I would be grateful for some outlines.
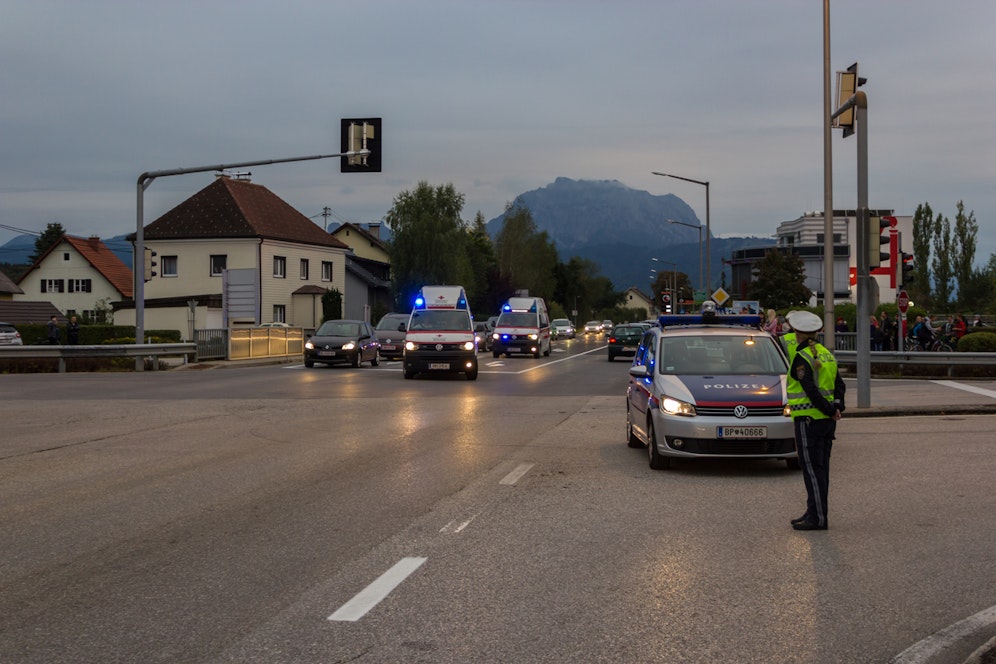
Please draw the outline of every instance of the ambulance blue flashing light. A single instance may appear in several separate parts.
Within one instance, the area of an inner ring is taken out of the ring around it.
[[[505,312],[511,311],[511,308],[509,304],[505,304],[504,306],[503,304],[502,310]]]
[[[425,303],[424,299],[420,296],[419,296],[415,298],[414,307],[417,309],[424,308],[425,304]]]
[[[752,327],[760,327],[762,320],[762,316],[753,314],[716,314],[707,312],[702,314],[668,314],[659,316],[658,322],[662,328],[678,326],[707,325],[734,325]]]

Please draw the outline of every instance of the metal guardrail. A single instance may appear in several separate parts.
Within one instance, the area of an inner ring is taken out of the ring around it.
[[[948,366],[948,376],[954,376],[954,367],[963,366],[996,366],[996,353],[976,352],[942,352],[920,351],[870,351],[869,355],[871,364],[912,365],[919,365]],[[857,363],[857,351],[851,350],[838,350],[833,353],[839,364],[851,365]]]
[[[182,356],[191,360],[196,357],[197,346],[193,343],[160,343],[158,344],[117,344],[95,345],[46,345],[0,346],[0,359],[51,358],[57,358],[59,362],[59,373],[66,372],[65,362],[67,358],[121,357],[132,357],[136,358],[151,357],[153,370],[158,370],[158,357]]]

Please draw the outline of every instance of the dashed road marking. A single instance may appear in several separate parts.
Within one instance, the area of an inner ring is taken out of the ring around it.
[[[525,463],[520,465],[502,479],[498,484],[507,485],[513,485],[532,468],[536,464],[530,463]]]
[[[389,595],[391,591],[395,588],[428,560],[424,557],[405,557],[327,618],[328,621],[344,621],[355,622],[361,618]]]

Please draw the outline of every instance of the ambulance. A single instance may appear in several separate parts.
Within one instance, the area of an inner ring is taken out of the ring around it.
[[[471,313],[463,286],[441,285],[437,286],[423,286],[416,297],[407,328],[403,364],[404,378],[410,379],[419,373],[464,373],[468,380],[476,380],[478,374],[477,343]]]
[[[504,353],[509,356],[513,353],[528,353],[538,358],[542,355],[549,356],[551,352],[551,331],[549,317],[544,299],[536,297],[511,297],[503,307],[495,326],[492,338],[492,354],[496,358]]]

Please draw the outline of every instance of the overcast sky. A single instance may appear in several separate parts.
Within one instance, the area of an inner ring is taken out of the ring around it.
[[[71,234],[111,237],[136,229],[136,181],[142,172],[338,152],[340,117],[383,117],[383,173],[341,175],[335,159],[251,168],[254,182],[264,185],[310,218],[329,206],[339,220],[366,222],[382,219],[397,195],[424,180],[433,185],[452,183],[466,198],[463,216],[493,218],[517,195],[560,178],[612,180],[656,194],[676,193],[705,220],[705,187],[651,174],[655,169],[710,183],[712,231],[717,235],[773,235],[778,223],[823,207],[823,0],[473,1],[222,1],[0,0],[0,224],[36,232],[57,221]],[[923,201],[953,220],[960,199],[979,222],[978,263],[996,251],[996,3],[991,0],[831,0],[831,70],[859,61],[869,102],[869,205],[911,215]],[[212,182],[210,173],[156,179],[145,193],[145,221],[149,222]],[[834,131],[834,207],[856,206],[856,139]],[[18,233],[1,229],[0,245]]]

